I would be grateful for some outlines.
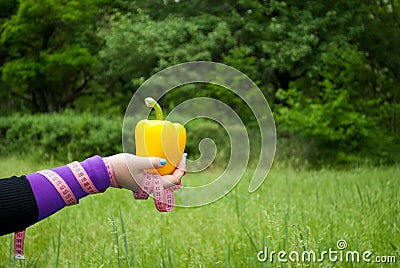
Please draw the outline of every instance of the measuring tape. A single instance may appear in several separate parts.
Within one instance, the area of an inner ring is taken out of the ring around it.
[[[162,212],[171,212],[174,206],[174,198],[173,191],[182,187],[182,183],[178,184],[166,189],[164,189],[161,179],[161,176],[157,174],[150,174],[146,172],[140,188],[139,192],[133,192],[135,199],[147,199],[152,192],[154,196],[154,202],[157,209]],[[79,201],[63,178],[55,172],[51,170],[43,170],[37,172],[47,179],[55,188],[62,198],[67,207],[79,203]],[[87,194],[93,194],[99,192],[83,167],[80,163],[75,161],[67,165],[82,188]],[[25,259],[24,254],[24,244],[26,232],[26,229],[14,233],[14,258],[20,260]],[[117,181],[111,161],[107,158],[103,158],[103,161],[107,169],[109,175],[111,187],[122,188]]]
[[[70,188],[63,178],[55,172],[51,170],[43,170],[37,172],[46,178],[55,188],[58,192],[62,198],[67,207],[69,206],[80,203]],[[67,165],[84,191],[89,194],[99,192],[82,166],[79,162],[74,162]],[[25,259],[24,254],[24,243],[25,239],[26,229],[19,231],[15,232],[14,237],[14,258],[20,260]]]
[[[21,260],[25,259],[24,254],[24,245],[25,235],[26,229],[23,229],[23,230],[15,232],[14,235],[14,258],[20,260]]]
[[[106,166],[109,175],[110,181],[110,186],[116,188],[122,188],[118,183],[118,181],[116,179],[113,166],[112,167],[112,162],[110,161],[108,157],[104,158],[103,157],[103,161]]]
[[[164,189],[162,182],[162,177],[157,174],[151,174],[146,172],[139,191],[133,193],[135,199],[148,199],[149,195],[153,193],[154,202],[156,207],[158,211],[163,212],[171,212],[174,206],[174,196],[173,191],[182,188],[182,184],[181,182],[177,185]]]

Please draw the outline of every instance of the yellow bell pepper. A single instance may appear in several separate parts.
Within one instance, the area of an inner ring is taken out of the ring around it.
[[[146,107],[154,108],[156,113],[156,120],[142,120],[137,123],[135,130],[136,156],[154,156],[163,158],[167,160],[167,162],[163,167],[156,169],[149,169],[148,172],[153,174],[157,173],[163,175],[171,174],[174,170],[182,157],[185,148],[186,140],[186,129],[180,124],[164,120],[163,112],[159,104],[153,99],[153,98],[149,97],[145,99]]]

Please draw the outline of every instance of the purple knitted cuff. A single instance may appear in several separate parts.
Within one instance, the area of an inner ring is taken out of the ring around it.
[[[39,216],[38,221],[39,221],[51,215],[64,207],[65,204],[61,196],[51,183],[43,176],[37,173],[33,173],[26,176],[31,186],[36,200],[39,212]],[[110,185],[110,178],[106,167],[101,157],[96,155],[81,162],[81,164],[97,189],[101,192],[106,190]],[[53,168],[52,170],[62,177],[71,189],[78,200],[86,196],[88,194],[81,188],[74,175],[67,166],[60,166],[62,167]]]

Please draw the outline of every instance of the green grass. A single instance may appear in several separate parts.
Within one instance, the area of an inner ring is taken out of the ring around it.
[[[395,255],[398,264],[387,264],[383,267],[396,267],[400,262],[400,167],[362,167],[344,171],[327,170],[309,171],[274,166],[261,188],[251,195],[247,191],[249,179],[247,174],[235,189],[221,200],[200,208],[175,208],[172,213],[158,213],[151,201],[135,201],[127,190],[109,189],[105,193],[89,196],[81,200],[79,205],[67,208],[27,229],[25,248],[26,262],[13,262],[11,254],[11,235],[0,236],[0,267],[115,267],[321,267],[381,267],[377,264],[329,262],[327,257],[325,263],[278,263],[262,263],[257,260],[257,252],[267,245],[270,250],[298,251],[311,250],[318,252],[331,248],[336,251],[336,243],[340,238],[347,241],[349,250],[372,251],[374,255]],[[0,177],[23,174],[57,165],[57,163],[45,163],[39,164],[14,158],[0,160]],[[196,174],[187,174],[184,184],[198,184],[202,180],[209,181],[219,173],[215,170]]]

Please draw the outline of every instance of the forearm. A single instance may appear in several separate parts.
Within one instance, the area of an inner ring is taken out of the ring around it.
[[[23,229],[53,214],[66,206],[66,204],[60,194],[51,182],[42,174],[36,172],[19,178],[14,177],[0,180],[0,213],[1,217],[0,230],[0,235]],[[94,187],[100,192],[105,191],[110,185],[110,178],[108,170],[102,158],[98,156],[94,156],[85,160],[80,163],[86,173],[92,182]],[[71,169],[67,165],[51,169],[54,172],[63,180],[70,189],[76,200],[78,200],[88,195],[79,183]]]
[[[16,177],[0,180],[0,235],[2,235],[21,230],[55,213],[67,205],[75,204],[82,198],[91,193],[98,192],[103,192],[110,186],[128,189],[135,192],[140,190],[139,186],[143,180],[146,174],[145,170],[151,168],[161,168],[167,161],[158,157],[140,157],[130,154],[122,153],[103,158],[96,156],[87,159],[80,163],[76,163],[54,168],[50,170],[40,171],[17,178]],[[163,176],[161,180],[165,188],[179,184],[185,169],[185,157],[182,157],[176,170],[170,175]]]
[[[38,173],[33,173],[26,176],[31,186],[38,206],[39,214],[38,221],[39,221],[49,216],[62,208],[66,205],[59,193],[46,177]],[[107,169],[101,157],[97,156],[89,158],[80,163],[98,191],[104,191],[110,186],[110,181]],[[80,185],[71,170],[68,166],[62,166],[56,168],[50,169],[56,173],[64,180],[71,190],[76,198],[78,200],[88,195]]]

